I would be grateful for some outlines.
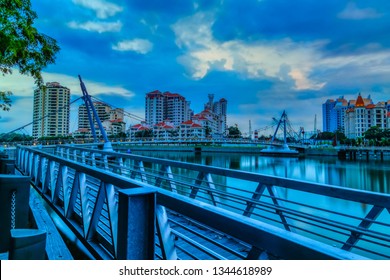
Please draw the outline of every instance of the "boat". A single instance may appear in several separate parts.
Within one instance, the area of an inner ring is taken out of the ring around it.
[[[287,115],[285,111],[283,111],[283,113],[279,121],[273,136],[269,147],[261,150],[260,154],[264,155],[273,156],[281,156],[294,157],[299,155],[299,151],[290,149],[287,143],[286,130],[286,125]],[[284,134],[284,143],[281,145],[277,143],[275,143],[276,135],[281,125],[282,124],[283,124]]]

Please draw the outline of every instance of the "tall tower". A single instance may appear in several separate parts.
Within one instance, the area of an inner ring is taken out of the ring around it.
[[[145,119],[147,124],[149,125],[153,125],[163,121],[164,119],[164,94],[157,90],[154,91],[146,94],[145,101]]]
[[[218,130],[220,134],[225,135],[225,134],[227,131],[227,101],[225,98],[221,98],[219,101],[214,103],[212,109],[214,113],[218,116],[219,120]]]
[[[67,136],[69,132],[70,97],[70,90],[57,82],[48,82],[44,91],[38,89],[34,91],[33,118],[33,137],[36,139],[42,137],[46,137]]]
[[[174,125],[178,126],[183,122],[187,120],[188,104],[185,98],[181,95],[176,93],[164,92],[164,120],[169,119]]]
[[[214,98],[214,94],[208,94],[208,97],[209,101],[207,107],[212,110],[213,109],[214,101],[213,102]]]
[[[249,139],[252,139],[252,131],[251,120],[249,120]]]
[[[157,90],[146,94],[145,101],[145,117],[147,125],[153,125],[161,122],[166,120],[170,120],[173,124],[177,126],[191,117],[193,113],[190,107],[190,102],[186,101],[185,97],[177,93],[164,92],[164,93]]]

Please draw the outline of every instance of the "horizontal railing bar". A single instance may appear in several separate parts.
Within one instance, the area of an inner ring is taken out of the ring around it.
[[[288,257],[292,259],[354,259],[358,259],[362,257],[337,248],[333,248],[328,245],[304,237],[266,224],[259,221],[248,218],[202,202],[189,199],[185,197],[179,198],[177,194],[170,193],[160,189],[157,198],[157,202],[171,209],[214,228],[228,233],[234,237],[238,238],[246,243],[251,244],[259,248],[266,248],[270,246],[270,243],[279,245],[273,248],[276,252],[272,253],[281,256]]]
[[[176,248],[179,249],[187,255],[191,257],[194,260],[199,260],[199,258],[197,258],[194,254],[187,250],[182,246],[179,244],[175,244]]]
[[[178,226],[193,234],[198,236],[209,242],[218,247],[221,248],[229,253],[234,255],[244,260],[245,256],[222,244],[204,235],[203,234],[192,229],[172,219],[169,219],[170,222],[177,225]]]
[[[347,188],[338,186],[334,186],[326,184],[321,184],[299,180],[279,177],[268,175],[257,174],[248,172],[210,166],[206,166],[198,164],[188,163],[170,160],[121,153],[96,150],[92,150],[84,148],[76,148],[79,149],[89,151],[93,151],[97,153],[103,153],[107,155],[141,160],[145,162],[150,162],[156,164],[161,164],[192,170],[200,171],[213,174],[256,182],[261,182],[267,185],[274,185],[281,187],[312,193],[325,195],[331,197],[345,199],[346,197],[351,201],[365,203],[379,206],[387,208],[390,207],[390,195],[383,194],[379,194],[372,192]],[[76,147],[66,146],[67,148],[74,149]]]
[[[185,235],[174,229],[171,229],[172,233],[183,240],[190,244],[195,248],[215,259],[220,260],[227,260],[226,258],[219,254],[209,249],[201,244],[197,242]]]

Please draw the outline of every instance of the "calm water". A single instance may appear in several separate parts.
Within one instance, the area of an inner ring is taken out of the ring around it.
[[[198,154],[189,152],[157,152],[135,151],[132,153],[147,156],[163,158],[184,162],[194,163],[257,173],[309,181],[340,186],[370,191],[385,193],[390,193],[390,161],[380,161],[379,159],[367,161],[365,160],[340,160],[336,157],[287,158],[268,157],[257,155],[230,153],[202,153]]]

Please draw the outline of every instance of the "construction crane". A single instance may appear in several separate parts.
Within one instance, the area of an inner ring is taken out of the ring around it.
[[[95,119],[102,136],[104,140],[103,149],[105,151],[113,151],[112,145],[110,141],[108,139],[107,134],[102,124],[98,115],[91,99],[91,96],[89,95],[80,75],[78,75],[80,81],[80,85],[82,92],[83,96],[82,98],[85,104],[91,129],[92,134],[94,139],[94,142],[97,143],[98,141],[94,124],[93,119]]]

